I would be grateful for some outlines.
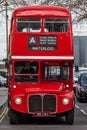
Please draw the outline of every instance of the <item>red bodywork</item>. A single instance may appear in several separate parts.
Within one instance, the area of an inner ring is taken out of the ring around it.
[[[29,114],[33,114],[35,117],[35,114],[39,112],[35,111],[37,112],[30,112],[29,109],[29,101],[28,99],[34,95],[42,95],[40,96],[47,95],[53,95],[56,100],[56,105],[55,112],[51,112],[47,111],[48,114],[49,112],[49,115],[62,113],[73,109],[74,107],[74,102],[73,83],[73,63],[74,59],[73,48],[73,41],[72,28],[71,17],[70,13],[67,9],[59,7],[51,6],[33,6],[29,7],[25,7],[17,9],[13,12],[12,18],[11,25],[9,40],[9,61],[11,62],[12,66],[12,78],[8,80],[9,90],[10,107],[14,110],[19,112]],[[17,75],[14,71],[14,63],[17,61],[24,61],[37,61],[38,63],[38,68],[39,66],[38,73],[39,78],[38,82],[33,83],[33,82],[28,83],[24,82],[15,82],[15,75]],[[66,62],[70,64],[70,76],[69,80],[63,81],[63,80],[59,82],[57,81],[49,81],[47,82],[43,80],[43,67],[41,67],[43,61],[43,63],[50,62],[50,64],[52,64],[56,65],[59,61],[60,64],[66,63]],[[47,51],[41,50],[36,50],[32,51],[31,49],[29,52],[28,47],[28,37],[31,36],[36,36],[38,40],[39,35],[40,36],[56,36],[57,38],[57,50],[52,50],[54,51],[48,50]],[[42,28],[41,32],[31,32],[25,33],[17,32],[16,26],[16,19],[20,17],[20,18],[23,17],[42,18]],[[53,32],[44,32],[44,18],[50,18],[48,17],[58,18],[56,17],[63,18],[67,18],[69,22],[68,31],[69,32],[60,33],[62,32],[57,33]],[[17,97],[21,97],[22,99],[22,104],[18,104],[20,105],[15,104],[14,99]],[[69,99],[69,101],[70,101],[68,105],[64,105],[62,102],[62,100],[64,97]],[[9,76],[10,74],[10,66],[8,70],[9,72]],[[67,86],[67,83],[69,87],[65,87]]]

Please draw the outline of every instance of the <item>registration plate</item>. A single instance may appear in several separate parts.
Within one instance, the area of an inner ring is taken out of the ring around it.
[[[39,117],[46,117],[50,116],[49,113],[43,112],[38,112],[37,114],[36,112],[34,116]]]

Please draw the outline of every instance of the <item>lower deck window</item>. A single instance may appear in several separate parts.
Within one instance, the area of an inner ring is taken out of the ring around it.
[[[69,80],[69,66],[46,66],[45,69],[45,80]]]
[[[38,80],[38,76],[15,76],[15,81],[18,82],[37,82]]]
[[[39,66],[38,62],[21,61],[16,61],[14,65],[15,70],[14,73],[14,77],[16,78],[14,78],[16,82],[37,82],[41,80],[42,82],[42,80],[49,81],[49,80],[52,81],[57,80],[55,81],[65,80],[69,80],[70,76],[70,65],[68,64],[66,65],[65,63],[63,64],[58,63],[58,64],[50,62],[45,62],[47,63],[43,62],[39,65],[41,66]],[[38,79],[39,78],[41,79]]]
[[[15,73],[14,71],[15,75],[15,81],[18,82],[37,82],[38,80],[38,63],[36,62],[23,61],[21,62],[15,62]]]

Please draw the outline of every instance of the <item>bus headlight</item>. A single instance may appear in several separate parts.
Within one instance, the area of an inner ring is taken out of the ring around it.
[[[68,98],[63,98],[62,102],[64,105],[68,105],[70,101],[69,100]]]
[[[16,97],[18,98],[15,98],[15,104],[19,105],[20,104],[22,103],[22,99],[20,97]]]

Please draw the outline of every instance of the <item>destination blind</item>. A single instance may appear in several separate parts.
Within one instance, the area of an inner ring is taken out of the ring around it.
[[[56,50],[57,48],[57,37],[55,36],[29,36],[28,39],[28,49],[31,50]]]

